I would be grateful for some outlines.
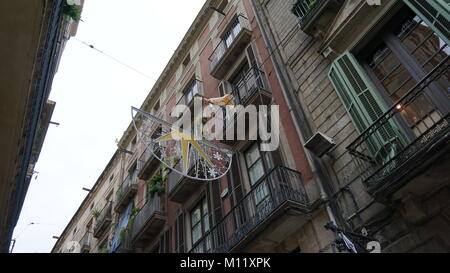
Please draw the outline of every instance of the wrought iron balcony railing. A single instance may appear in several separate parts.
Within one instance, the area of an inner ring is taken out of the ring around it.
[[[448,56],[426,76],[412,88],[383,114],[352,143],[347,148],[352,156],[357,172],[356,177],[361,177],[370,193],[375,195],[387,189],[392,190],[401,186],[396,181],[409,172],[416,166],[430,156],[430,151],[440,144],[449,141],[450,117],[449,113],[450,105],[450,93],[448,89],[448,79],[450,64],[450,60]]]
[[[136,216],[133,224],[131,236],[133,245],[138,246],[138,247],[147,244],[157,237],[156,236],[160,230],[164,225],[166,220],[165,215],[165,211],[164,204],[161,197],[156,193],[152,198],[148,200]]]
[[[319,7],[319,6],[325,2],[325,0],[298,0],[295,4],[292,10],[292,13],[298,17],[298,21],[301,27],[302,26],[303,27],[306,23],[312,16],[314,13]]]
[[[129,173],[122,184],[119,188],[116,193],[116,203],[115,210],[116,212],[120,212],[121,210],[127,206],[127,204],[137,191],[137,180],[138,182],[137,175],[137,170],[134,171]]]
[[[96,224],[94,228],[94,237],[99,238],[104,232],[107,227],[111,224],[112,218],[112,202],[108,202],[105,206],[100,212],[99,215],[96,220]]]
[[[80,241],[81,252],[84,253],[89,252],[91,248],[92,238],[92,234],[90,232],[86,232],[86,233],[82,238]]]
[[[222,37],[220,42],[214,50],[212,54],[209,59],[210,61],[210,66],[213,77],[214,76],[220,77],[220,75],[217,75],[217,69],[221,64],[224,58],[229,54],[230,50],[234,49],[237,43],[242,42],[245,44],[249,39],[250,35],[244,35],[250,33],[251,28],[247,18],[242,15],[237,15],[233,21],[231,22],[229,27]]]
[[[207,249],[214,253],[224,253],[228,252],[234,248],[245,238],[250,236],[255,229],[271,217],[274,212],[284,204],[290,202],[298,204],[306,209],[309,204],[309,199],[300,178],[300,173],[285,167],[280,166],[273,169],[264,177],[258,181],[236,206],[199,241],[192,246],[191,253],[203,248],[198,247],[204,245],[203,249]]]
[[[237,105],[247,105],[248,101],[259,91],[257,90],[262,90],[269,91],[267,80],[265,75],[263,71],[253,66],[237,84],[233,86],[233,90],[232,93],[234,97],[235,103]]]

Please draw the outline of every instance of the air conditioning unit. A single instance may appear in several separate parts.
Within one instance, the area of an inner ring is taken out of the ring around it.
[[[333,139],[327,136],[320,132],[317,132],[314,136],[309,139],[304,146],[304,147],[310,151],[315,155],[319,157],[321,157],[331,150],[336,144]]]

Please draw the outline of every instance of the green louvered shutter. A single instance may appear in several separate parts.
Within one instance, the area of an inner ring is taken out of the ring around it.
[[[385,111],[387,108],[384,102],[380,99],[371,82],[355,58],[350,52],[346,52],[334,61],[329,73],[329,77],[333,85],[352,120],[357,130],[361,133],[374,123]],[[380,150],[401,134],[394,122],[390,122],[380,128],[367,139],[366,143],[372,156],[376,157]]]
[[[450,44],[450,0],[404,0],[405,3],[419,16],[448,44]]]

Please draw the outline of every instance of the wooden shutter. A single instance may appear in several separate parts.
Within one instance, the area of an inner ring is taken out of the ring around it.
[[[361,133],[374,123],[385,111],[387,107],[378,94],[371,82],[355,58],[350,52],[346,52],[334,61],[329,73],[329,77],[338,95],[350,116],[357,130]],[[386,144],[391,142],[397,136],[402,135],[393,121],[378,129],[366,142],[369,150],[374,157]]]
[[[450,11],[449,0],[404,0],[405,3],[435,31],[447,44],[450,44]]]
[[[185,251],[185,227],[185,223],[184,218],[185,220],[185,215],[186,214],[182,213],[176,218],[175,224],[175,228],[176,246],[176,253],[184,253]]]
[[[222,219],[222,201],[220,196],[221,194],[220,180],[216,180],[214,181],[209,183],[207,187],[207,195],[209,214],[210,224],[211,224],[210,228],[216,223]]]
[[[170,237],[171,230],[167,229],[163,234],[160,239],[159,245],[160,247],[160,253],[170,253]]]

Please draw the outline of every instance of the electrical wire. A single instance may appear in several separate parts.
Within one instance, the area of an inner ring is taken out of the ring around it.
[[[83,41],[75,37],[71,37],[80,43],[90,48],[107,57],[118,63],[123,66],[127,67],[127,68],[132,70],[137,73],[155,82],[158,81],[151,77],[135,68],[116,58],[104,52],[93,46],[93,45]]]

